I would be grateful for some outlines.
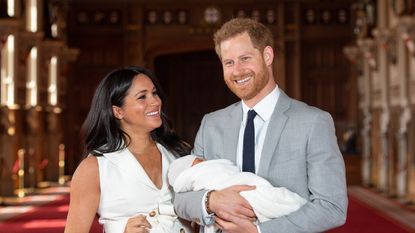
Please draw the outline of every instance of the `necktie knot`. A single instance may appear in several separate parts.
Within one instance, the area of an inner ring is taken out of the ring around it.
[[[255,111],[256,110],[251,109],[253,110],[249,110],[248,112],[247,121],[252,121],[255,117],[257,114]]]

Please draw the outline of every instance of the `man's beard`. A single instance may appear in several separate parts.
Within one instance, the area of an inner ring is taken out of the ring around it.
[[[255,97],[266,85],[268,81],[268,73],[265,67],[264,67],[256,74],[252,71],[239,76],[238,77],[232,76],[231,81],[226,81],[226,84],[231,91],[239,98],[243,100],[249,100]],[[253,83],[248,84],[251,85],[247,87],[247,90],[241,90],[241,88],[237,87],[237,85],[234,80],[240,80],[244,78],[242,77],[249,77],[247,76],[252,76],[252,80],[248,81]]]

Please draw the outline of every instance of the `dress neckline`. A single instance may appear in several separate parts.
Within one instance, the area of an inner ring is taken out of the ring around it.
[[[157,148],[160,153],[161,157],[161,171],[162,183],[160,188],[158,188],[148,175],[144,168],[141,164],[135,157],[133,153],[127,148],[126,149],[127,152],[130,157],[131,158],[136,162],[138,169],[139,175],[142,176],[145,181],[153,188],[159,191],[166,189],[167,180],[166,179],[166,175],[168,167],[167,168],[168,163],[167,159],[164,153],[162,146],[158,143],[156,143]]]

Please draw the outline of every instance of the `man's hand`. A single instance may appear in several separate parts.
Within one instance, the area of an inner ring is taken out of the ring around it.
[[[247,219],[239,218],[226,213],[223,213],[219,212],[216,217],[216,226],[224,232],[229,233],[258,233],[258,231],[257,226],[253,224],[253,222]]]
[[[221,213],[225,214],[225,216],[231,215],[241,219],[245,219],[251,222],[255,220],[256,216],[252,208],[248,202],[239,194],[242,191],[246,191],[255,189],[255,186],[241,185],[236,185],[225,189],[217,191],[213,191],[210,195],[209,204],[210,210],[216,214]],[[224,218],[224,220],[229,221],[228,219]]]

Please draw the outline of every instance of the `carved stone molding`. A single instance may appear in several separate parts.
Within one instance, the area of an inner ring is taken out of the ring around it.
[[[357,46],[347,46],[343,48],[343,52],[346,56],[351,62],[355,63],[359,62],[359,61],[362,57],[362,52],[360,50]]]
[[[372,149],[371,151],[372,144],[371,140],[372,120],[372,114],[370,110],[370,100],[371,99],[367,98],[368,100],[360,103],[360,107],[362,111],[363,116],[361,132],[360,131],[362,138],[362,178],[363,184],[367,186],[371,184],[371,176],[372,164],[371,157]]]
[[[401,17],[399,20],[399,27],[398,25],[399,34],[400,38],[404,41],[405,45],[409,51],[414,57],[415,55],[415,44],[414,39],[415,41],[415,17],[405,16],[406,17]]]
[[[372,116],[371,108],[372,104],[371,97],[372,88],[371,83],[371,76],[376,68],[376,62],[374,52],[376,48],[376,42],[372,39],[367,38],[365,39],[358,39],[356,49],[350,47],[345,49],[345,53],[347,53],[348,57],[355,58],[358,56],[362,56],[363,67],[363,71],[359,78],[359,93],[361,93],[359,103],[359,108],[361,109],[363,118],[362,121],[362,127],[361,131],[362,141],[362,178],[363,184],[367,186],[371,184],[371,172],[372,168],[371,153],[371,144]]]
[[[408,155],[409,149],[408,144],[409,140],[408,127],[412,119],[411,110],[409,103],[408,103],[403,106],[400,117],[399,122],[399,129],[396,136],[396,140],[398,141],[398,153],[397,176],[397,193],[399,197],[405,197],[407,193],[408,169],[408,159],[409,153]]]
[[[393,34],[392,30],[391,30],[387,28],[376,28],[374,29],[373,29],[372,33],[378,42],[385,43],[386,43],[391,39]]]
[[[413,16],[404,16],[399,18],[399,30],[406,31],[412,32],[411,33],[413,36],[415,32],[415,17]]]
[[[373,31],[373,35],[374,35],[378,44],[379,49],[379,74],[380,78],[379,83],[379,91],[381,92],[380,101],[380,105],[382,108],[382,116],[383,121],[381,121],[382,125],[385,125],[384,130],[387,131],[387,127],[385,121],[388,122],[389,108],[388,95],[389,91],[388,82],[390,74],[395,67],[395,63],[397,62],[397,56],[395,35],[396,31],[386,28],[375,28]],[[388,72],[388,65],[391,68]]]
[[[357,44],[363,53],[363,56],[367,61],[371,69],[376,69],[376,55],[375,57],[376,49],[376,45],[374,40],[372,39],[366,38],[364,39],[359,39],[357,42]]]

